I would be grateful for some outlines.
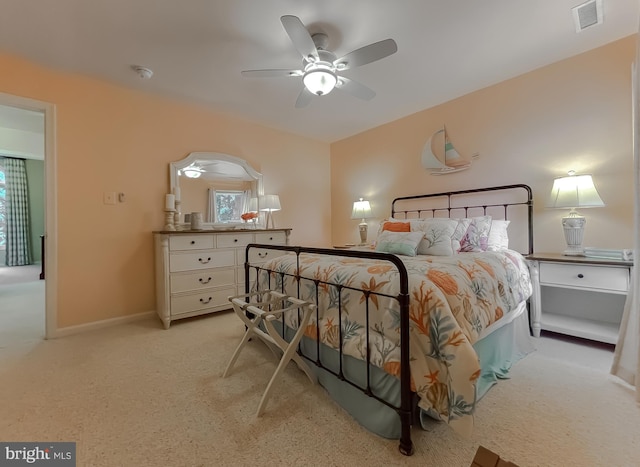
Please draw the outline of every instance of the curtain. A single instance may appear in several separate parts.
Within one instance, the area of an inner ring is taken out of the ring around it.
[[[6,203],[6,257],[5,262],[7,266],[18,266],[32,264],[30,237],[30,222],[27,178],[25,161],[23,159],[3,158],[2,164],[5,171]]]
[[[216,208],[216,193],[214,189],[209,188],[208,191],[207,217],[206,222],[210,222],[212,223],[217,221],[215,214]]]
[[[249,212],[250,208],[251,196],[251,190],[244,190],[243,193],[243,205],[240,213],[244,213]]]
[[[631,283],[624,309],[618,341],[615,350],[614,359],[611,370],[612,374],[617,376],[635,387],[636,401],[640,403],[640,296],[640,276],[637,271],[637,267],[634,265],[631,276]],[[640,260],[640,127],[638,93],[640,86],[637,70],[638,56],[632,70],[632,116],[634,191],[634,246],[634,263]],[[637,44],[637,53],[640,53],[640,48]]]

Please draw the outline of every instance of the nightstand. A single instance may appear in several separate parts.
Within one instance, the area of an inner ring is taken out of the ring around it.
[[[550,253],[536,253],[527,256],[533,285],[533,294],[531,298],[531,316],[532,330],[535,337],[539,337],[541,329],[612,344],[617,343],[620,324],[630,281],[631,261],[572,256]]]

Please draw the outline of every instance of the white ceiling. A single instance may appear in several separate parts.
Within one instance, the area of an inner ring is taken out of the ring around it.
[[[604,23],[576,33],[570,9],[584,0],[178,0],[58,0],[54,1],[0,0],[0,48],[49,66],[97,77],[126,86],[197,102],[230,115],[330,143],[559,60],[638,32],[639,0],[604,0]],[[312,33],[321,30],[329,35],[329,48],[339,56],[373,42],[393,37],[399,52],[382,60],[343,72],[378,93],[372,101],[363,101],[337,90],[324,97],[314,97],[308,108],[293,108],[302,84],[300,78],[241,78],[241,70],[269,68],[298,68],[302,60],[283,28],[279,17],[287,14],[298,16]],[[147,66],[155,72],[151,81],[140,80],[131,65]]]

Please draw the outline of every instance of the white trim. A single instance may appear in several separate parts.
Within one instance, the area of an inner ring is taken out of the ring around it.
[[[75,325],[56,329],[55,334],[50,338],[59,338],[90,331],[97,330],[121,324],[137,321],[148,318],[155,315],[156,311],[148,311],[135,314],[87,323],[79,325]]]
[[[44,112],[45,149],[45,193],[46,197],[45,216],[45,266],[46,270],[45,283],[45,338],[51,338],[56,333],[57,321],[57,217],[56,156],[55,105],[50,103],[0,92],[0,104],[33,111]]]

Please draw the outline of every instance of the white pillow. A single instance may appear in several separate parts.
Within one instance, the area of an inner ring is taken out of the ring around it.
[[[430,218],[410,223],[412,231],[420,231],[424,232],[424,236],[418,245],[417,254],[422,255],[449,256],[454,254],[452,238],[458,224],[457,220],[445,218]]]
[[[376,251],[396,254],[410,256],[415,256],[418,245],[424,236],[424,232],[404,232],[382,231],[377,240],[376,245]]]
[[[441,222],[447,225],[447,233],[449,229],[448,226],[453,225],[454,229],[450,236],[451,240],[451,248],[442,245],[440,239],[435,246],[431,240],[436,232],[431,232],[432,237],[428,240],[426,239],[419,245],[417,254],[422,254],[442,256],[449,256],[456,253],[460,250],[460,242],[466,232],[468,227],[472,219],[452,219],[445,217],[436,217],[434,218],[412,218],[406,219],[388,218],[381,223],[378,235],[382,232],[382,227],[385,221],[392,222],[409,222],[411,227],[411,231],[422,231],[426,233],[429,229],[429,225],[436,222]]]
[[[510,220],[492,220],[488,238],[488,244],[487,251],[498,251],[508,249],[509,243],[507,229],[510,223]]]

